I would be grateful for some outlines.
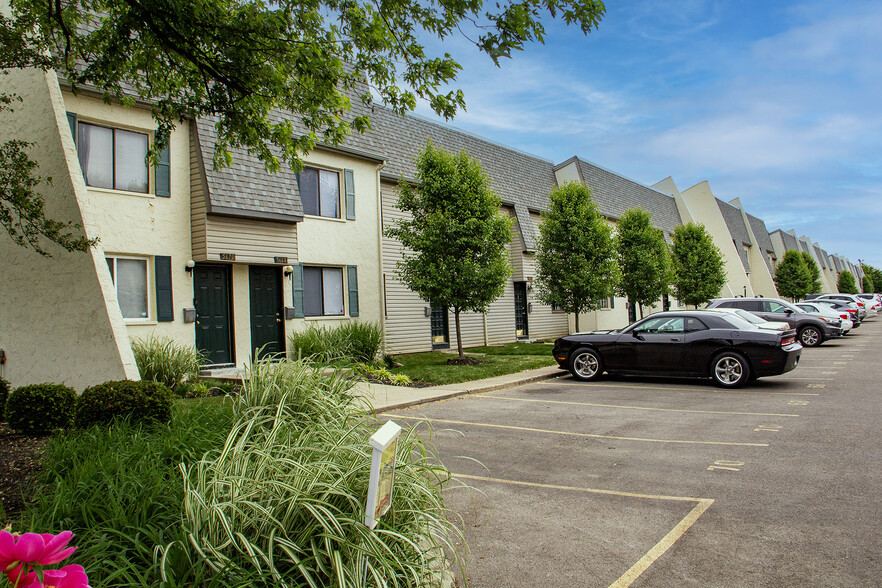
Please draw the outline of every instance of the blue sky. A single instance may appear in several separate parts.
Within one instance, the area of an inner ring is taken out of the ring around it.
[[[546,19],[546,45],[532,45],[497,68],[461,38],[443,45],[464,66],[455,86],[464,90],[468,108],[451,122],[454,126],[559,163],[574,154],[648,185],[671,175],[681,191],[707,179],[716,196],[725,202],[739,196],[747,212],[764,219],[769,229],[793,229],[819,243],[823,249],[882,268],[882,148],[882,2],[835,2],[685,0],[678,2],[639,0],[607,1],[607,12],[598,30],[586,37],[577,29]]]

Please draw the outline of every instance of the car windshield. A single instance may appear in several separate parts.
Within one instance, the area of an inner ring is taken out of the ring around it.
[[[735,314],[743,319],[748,322],[754,324],[760,324],[766,322],[766,321],[755,315],[749,312],[742,309],[735,309]]]

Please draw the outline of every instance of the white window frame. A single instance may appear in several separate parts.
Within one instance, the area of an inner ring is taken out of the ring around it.
[[[76,122],[77,131],[76,142],[76,146],[78,153],[80,148],[79,137],[81,125],[88,125],[94,127],[103,128],[111,130],[113,134],[111,154],[112,152],[112,174],[114,187],[110,188],[86,184],[88,188],[98,190],[108,190],[116,192],[122,192],[130,194],[145,195],[154,195],[155,187],[152,178],[153,167],[150,163],[146,156],[153,142],[153,137],[151,133],[143,130],[128,128],[78,119]],[[116,135],[117,130],[146,136],[147,142],[147,152],[144,163],[145,164],[147,180],[147,189],[143,192],[135,190],[128,190],[115,187],[116,185]],[[85,179],[85,170],[82,170]]]
[[[306,307],[307,289],[305,275],[303,280],[304,292],[304,317],[308,319],[335,319],[347,317],[347,310],[348,302],[347,298],[348,288],[346,266],[324,265],[303,265],[304,273],[308,270],[315,269],[323,270],[326,269],[340,270],[341,274],[341,313],[337,314],[327,314],[325,311],[324,299],[325,299],[323,273],[322,274],[320,297],[322,301],[322,314],[306,314]]]
[[[318,219],[343,220],[344,190],[342,175],[343,175],[341,170],[310,164],[305,164],[303,170],[311,169],[318,171],[318,180],[317,184],[318,194],[318,214],[306,213],[304,210],[304,216]],[[321,172],[334,173],[337,177],[337,216],[328,216],[321,214],[321,204],[322,200],[321,193]],[[302,193],[301,195],[301,204],[302,202]],[[337,315],[328,315],[332,317]]]
[[[112,273],[108,267],[111,276],[111,280],[113,284],[118,304],[119,296],[117,285],[117,278],[118,274],[117,265],[117,260],[124,259],[142,261],[146,262],[145,267],[146,278],[145,282],[147,307],[147,317],[136,317],[132,318],[123,316],[125,323],[148,323],[153,322],[154,311],[153,308],[153,298],[152,294],[153,290],[151,271],[153,263],[151,257],[143,256],[119,255],[108,254],[104,256],[106,260],[113,260],[113,268]]]

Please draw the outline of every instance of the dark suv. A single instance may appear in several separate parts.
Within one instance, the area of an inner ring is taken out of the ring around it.
[[[817,346],[828,339],[842,336],[839,319],[823,319],[819,316],[806,313],[786,301],[772,298],[722,298],[712,300],[708,303],[707,308],[740,308],[748,311],[768,321],[781,321],[789,323],[798,332],[798,339],[803,346],[810,347]]]

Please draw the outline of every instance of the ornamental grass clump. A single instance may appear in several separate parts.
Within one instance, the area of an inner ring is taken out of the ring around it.
[[[142,380],[149,380],[161,383],[173,390],[182,382],[196,379],[201,366],[205,363],[205,356],[193,346],[178,343],[167,337],[158,337],[152,336],[147,339],[132,339],[132,349]]]
[[[336,327],[330,327],[309,325],[305,331],[293,333],[289,336],[289,356],[293,359],[321,363],[331,363],[336,361],[367,362],[373,361],[378,355],[383,345],[383,331],[377,323],[367,322],[348,322]]]
[[[240,570],[244,574],[260,576],[262,583],[281,586],[438,586],[444,549],[455,555],[454,545],[463,541],[458,530],[449,522],[440,487],[451,478],[414,430],[402,434],[398,444],[392,508],[372,531],[364,523],[371,457],[368,438],[381,424],[365,415],[363,408],[350,393],[351,382],[339,373],[325,379],[317,369],[293,361],[272,365],[262,361],[253,367],[249,381],[234,404],[234,425],[222,449],[207,453],[201,461],[183,468],[185,524],[193,550],[216,570]]]

